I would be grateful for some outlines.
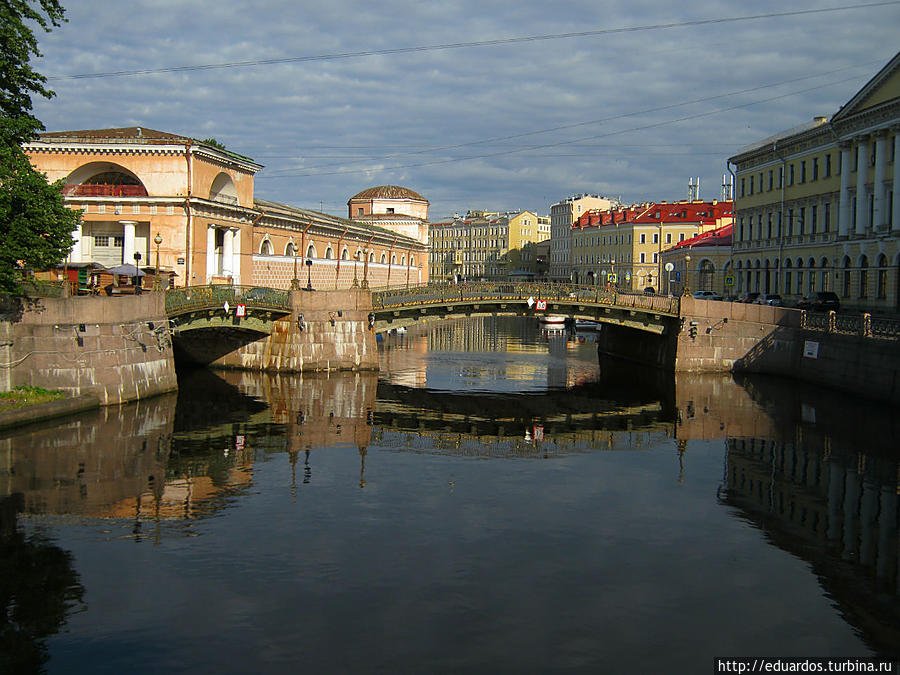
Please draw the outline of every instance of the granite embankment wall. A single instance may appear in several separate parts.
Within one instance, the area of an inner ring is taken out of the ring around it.
[[[378,370],[376,338],[368,323],[368,315],[372,310],[371,293],[361,290],[340,290],[338,291],[291,291],[292,314],[276,322],[270,335],[243,333],[211,329],[185,331],[177,335],[175,341],[179,359],[216,368],[280,372],[348,370]]]
[[[162,293],[147,293],[139,296],[52,298],[33,299],[17,308],[7,308],[0,322],[0,390],[26,385],[61,390],[73,396],[95,395],[103,406],[141,399],[176,390],[177,385],[171,341]]]
[[[681,302],[681,319],[667,335],[659,336],[613,326],[602,329],[601,350],[683,373],[744,372],[777,375],[826,386],[868,398],[900,404],[900,341],[808,330],[801,326],[801,312],[795,309],[683,298]]]

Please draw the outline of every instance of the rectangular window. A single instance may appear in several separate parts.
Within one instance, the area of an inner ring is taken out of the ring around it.
[[[743,197],[745,196],[745,178],[741,178],[740,189],[740,196]]]
[[[646,243],[646,234],[642,233],[640,236],[640,243],[642,244]]]
[[[798,220],[797,227],[797,235],[803,235],[805,228],[805,207],[800,207]]]
[[[811,234],[816,234],[817,230],[817,212],[818,210],[816,206],[812,206],[810,209],[810,225],[807,231]]]
[[[787,216],[788,221],[786,227],[786,236],[790,237],[793,233],[794,225],[794,214],[793,209],[789,209]]]
[[[94,247],[109,247],[109,237],[104,235],[105,236],[94,236]]]
[[[655,252],[653,254],[653,263],[657,263],[658,261],[658,254],[659,253]]]
[[[830,202],[825,202],[823,206],[823,232],[828,232],[830,229]]]
[[[794,185],[795,171],[794,164],[790,164],[788,174],[788,181],[787,185],[790,186]]]
[[[774,174],[773,170],[769,170],[768,175],[768,189],[770,192],[773,188],[774,178]]]
[[[768,213],[767,222],[767,239],[771,239],[772,237],[772,216],[771,212]]]
[[[824,177],[831,177],[831,153],[827,153],[825,156]]]
[[[124,248],[124,236],[115,236],[113,239],[113,246],[115,247]]]
[[[639,262],[644,263],[645,261],[645,252],[644,254],[643,252],[639,254],[640,258]]]
[[[685,235],[684,233],[680,233],[679,237],[679,241],[684,241],[685,239]]]
[[[667,244],[671,244],[672,242],[672,235],[671,233],[667,233],[666,236],[666,242]]]
[[[653,236],[653,242],[654,244],[658,244],[659,242],[659,237],[658,233],[654,233]]]
[[[754,176],[750,175],[749,186],[749,194],[752,195],[754,194]]]
[[[819,167],[818,162],[818,158],[813,158],[812,163],[812,173],[811,180],[816,181],[818,178]]]
[[[806,160],[800,162],[800,184],[806,183]]]
[[[783,182],[784,176],[784,167],[782,166],[783,167],[779,167],[778,174],[778,179],[777,188],[781,190]]]

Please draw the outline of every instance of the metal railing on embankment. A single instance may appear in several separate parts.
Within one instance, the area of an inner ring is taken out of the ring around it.
[[[880,317],[874,317],[870,314],[866,313],[858,315],[844,315],[831,311],[824,314],[819,314],[803,311],[801,315],[801,329],[832,334],[851,335],[884,340],[900,340],[900,319]]]
[[[375,310],[434,304],[499,301],[514,301],[525,302],[529,299],[571,305],[614,306],[677,315],[679,311],[679,298],[607,291],[598,287],[562,284],[530,283],[477,282],[452,285],[448,284],[389,289],[373,291],[372,296],[373,306]]]

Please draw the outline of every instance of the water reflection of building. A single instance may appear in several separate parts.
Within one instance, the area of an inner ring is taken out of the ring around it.
[[[725,503],[737,507],[777,545],[810,562],[825,589],[841,608],[846,619],[860,629],[865,639],[882,654],[900,655],[900,605],[897,601],[900,584],[898,563],[898,498],[900,479],[897,457],[870,455],[834,446],[830,438],[809,437],[798,428],[796,436],[789,440],[728,439]]]

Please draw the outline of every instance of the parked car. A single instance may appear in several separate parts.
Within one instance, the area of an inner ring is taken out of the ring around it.
[[[838,311],[840,307],[840,302],[838,296],[833,292],[817,292],[805,297],[797,303],[797,308],[817,312]]]
[[[757,292],[747,292],[740,296],[736,301],[737,302],[750,304],[754,302],[761,294]]]
[[[783,302],[782,297],[778,294],[770,294],[762,294],[757,297],[753,303],[757,304],[773,306],[783,306]]]
[[[722,296],[718,293],[714,291],[708,290],[699,290],[692,293],[694,298],[708,300],[722,300]]]

